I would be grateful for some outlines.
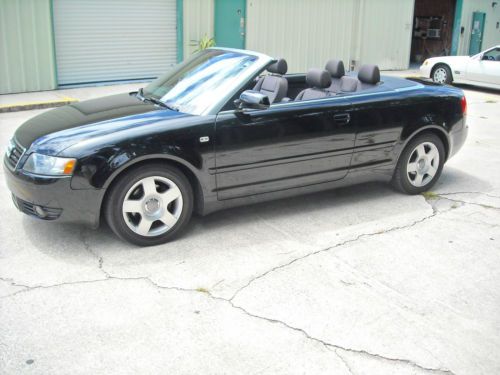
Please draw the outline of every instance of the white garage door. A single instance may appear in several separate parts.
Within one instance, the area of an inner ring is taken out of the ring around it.
[[[163,73],[176,62],[176,0],[54,0],[54,26],[58,80],[59,85],[154,78]]]

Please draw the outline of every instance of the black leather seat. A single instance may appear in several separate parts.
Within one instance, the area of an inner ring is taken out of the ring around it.
[[[358,73],[358,78],[351,76],[343,76],[340,80],[340,88],[339,92],[343,93],[348,92],[353,92],[360,91],[372,88],[376,86],[380,81],[380,73],[379,69],[377,65],[365,64],[367,65],[362,65]]]
[[[325,70],[317,69],[310,69],[306,76],[306,83],[312,88],[305,89],[300,92],[294,100],[306,100],[317,99],[327,97],[332,95],[327,89],[331,84],[331,77],[329,72]]]
[[[327,90],[331,92],[336,93],[340,91],[340,82],[342,77],[345,76],[345,71],[343,61],[334,59],[331,59],[326,63],[325,68],[330,74],[332,79],[332,82],[330,86]]]
[[[271,103],[279,102],[283,100],[286,96],[288,91],[288,81],[283,76],[287,71],[287,62],[283,59],[278,59],[275,63],[271,64],[266,70],[271,74],[260,77],[257,83],[253,89],[262,93],[268,96]]]

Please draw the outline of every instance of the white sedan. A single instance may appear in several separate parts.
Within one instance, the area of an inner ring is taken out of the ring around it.
[[[489,88],[500,89],[500,45],[498,45],[473,56],[451,56],[435,57],[427,59],[420,67],[420,75],[427,78],[431,78],[434,82],[447,84],[456,83],[470,84]]]

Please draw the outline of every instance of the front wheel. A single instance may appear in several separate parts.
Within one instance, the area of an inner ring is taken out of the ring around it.
[[[434,185],[439,178],[445,161],[445,149],[442,141],[435,135],[430,133],[421,135],[410,141],[403,151],[399,159],[393,178],[392,183],[395,188],[400,191],[409,194],[418,194],[428,190]]]
[[[446,65],[440,64],[442,65],[439,65],[435,68],[434,69],[432,73],[432,79],[435,83],[446,84],[451,84],[453,80],[452,77],[452,73],[449,67]]]
[[[166,167],[160,164],[152,164],[130,170],[123,175],[112,187],[107,199],[105,209],[105,216],[108,224],[115,234],[127,241],[140,246],[150,246],[164,243],[173,237],[186,226],[191,216],[193,208],[193,194],[191,186],[184,174],[174,167]]]

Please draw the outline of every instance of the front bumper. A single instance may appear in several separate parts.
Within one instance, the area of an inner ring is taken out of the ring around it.
[[[422,64],[419,69],[419,73],[420,77],[429,78],[431,78],[431,71],[432,67],[431,64],[424,65]]]
[[[54,220],[65,222],[82,223],[95,228],[99,226],[100,208],[103,194],[102,190],[98,189],[75,190],[71,188],[71,177],[43,177],[31,175],[26,173],[21,170],[13,170],[7,166],[4,160],[4,171],[8,189],[12,192],[14,204],[20,211],[34,217],[45,220]]]

